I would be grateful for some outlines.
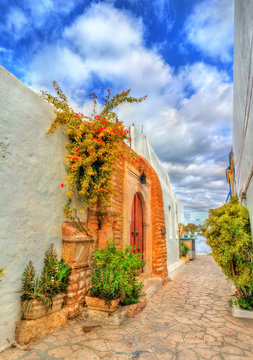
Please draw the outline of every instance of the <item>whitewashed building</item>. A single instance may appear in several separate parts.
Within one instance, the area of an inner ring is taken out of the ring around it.
[[[236,191],[240,198],[241,202],[245,204],[249,211],[251,223],[251,229],[253,235],[253,139],[253,50],[253,0],[235,0],[234,36],[234,88],[233,111],[233,151],[235,171]]]

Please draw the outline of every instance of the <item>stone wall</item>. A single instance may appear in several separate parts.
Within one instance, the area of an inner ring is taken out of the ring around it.
[[[0,67],[0,180],[1,191],[0,196],[0,266],[7,270],[5,280],[0,285],[0,351],[9,346],[14,341],[15,323],[20,317],[20,296],[17,292],[21,287],[21,279],[23,271],[29,260],[33,261],[38,274],[42,268],[44,254],[50,244],[54,243],[59,255],[61,251],[61,225],[64,218],[63,209],[65,202],[65,197],[61,189],[60,185],[65,175],[65,170],[63,162],[66,139],[59,128],[56,133],[49,136],[44,136],[55,116],[52,107],[2,67]]]

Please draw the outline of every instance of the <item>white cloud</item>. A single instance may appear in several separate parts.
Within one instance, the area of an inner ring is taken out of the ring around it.
[[[12,7],[9,11],[6,20],[5,24],[2,25],[1,28],[2,31],[6,31],[14,36],[15,40],[19,40],[21,38],[25,35],[29,28],[28,24],[28,20],[23,11],[20,9],[16,7]]]
[[[225,198],[226,186],[224,173],[227,159],[223,155],[230,151],[231,138],[232,100],[232,85],[226,73],[202,62],[183,67],[176,73],[157,52],[144,46],[145,29],[141,21],[128,13],[115,9],[109,4],[94,4],[83,14],[78,17],[64,32],[57,44],[42,47],[31,61],[28,81],[34,89],[47,88],[54,79],[61,85],[73,103],[77,102],[80,107],[80,100],[85,98],[91,90],[90,86],[95,76],[99,81],[113,84],[113,91],[121,91],[126,88],[132,88],[134,96],[148,95],[147,100],[140,104],[123,104],[118,111],[120,118],[127,124],[135,123],[139,130],[144,124],[144,133],[149,136],[151,142],[161,160],[165,163],[180,199],[190,206],[191,202],[201,209],[205,209]],[[78,110],[86,111],[82,107]]]
[[[66,87],[70,86],[70,90],[77,88],[88,81],[89,75],[84,61],[80,57],[80,56],[72,51],[67,47],[51,45],[52,46],[46,46],[34,56],[30,65],[30,69],[26,76],[26,81],[32,84],[32,86],[35,90],[39,90],[41,87],[46,88],[51,84],[53,80],[63,82]]]
[[[219,58],[223,62],[232,62],[233,34],[233,0],[204,0],[196,5],[192,14],[188,18],[185,25],[185,33],[189,42],[192,44],[205,55],[215,58]]]

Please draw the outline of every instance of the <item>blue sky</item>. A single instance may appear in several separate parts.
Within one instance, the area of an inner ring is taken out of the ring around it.
[[[73,0],[0,0],[0,62],[3,66],[35,91],[45,89],[52,91],[52,81],[56,80],[68,96],[72,104],[78,110],[91,114],[88,94],[95,91],[99,97],[103,97],[108,87],[115,93],[131,87],[133,96],[149,95],[147,100],[140,104],[122,105],[117,113],[126,124],[135,123],[136,127],[144,130],[164,166],[168,170],[174,190],[187,209],[202,211],[221,205],[225,200],[228,189],[225,179],[225,172],[231,147],[233,66],[233,0],[121,0],[95,1]]]

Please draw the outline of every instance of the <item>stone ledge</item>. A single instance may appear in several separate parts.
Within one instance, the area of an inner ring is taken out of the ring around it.
[[[173,265],[168,266],[168,274],[171,281],[183,268],[185,264],[186,263],[182,260],[178,260],[177,262],[172,264]]]
[[[145,307],[147,303],[146,296],[142,296],[141,298],[140,296],[139,302],[136,304],[134,304],[123,306],[120,308],[126,313],[126,317],[133,317],[135,315],[139,314]]]
[[[158,276],[153,276],[143,280],[144,286],[143,291],[146,295],[147,301],[154,295],[162,288],[163,284],[162,278]]]
[[[108,313],[108,312],[90,309],[86,308],[84,308],[82,312],[82,316],[90,321],[97,323],[112,325],[116,325],[117,326],[121,324],[125,321],[126,317],[126,312],[123,310],[119,309],[112,313]]]
[[[117,326],[123,323],[128,317],[132,317],[140,313],[145,307],[147,302],[145,296],[142,296],[137,304],[133,304],[125,306],[119,306],[117,310],[112,313],[107,312],[103,311],[95,310],[85,307],[82,312],[82,316],[90,321],[97,323],[113,325]]]
[[[16,331],[15,338],[18,344],[22,345],[26,345],[50,333],[63,326],[67,323],[68,310],[65,308],[49,315],[44,316],[34,320],[21,320],[17,322],[16,327]]]
[[[232,310],[232,314],[234,317],[250,319],[253,319],[253,310],[246,310],[242,309],[238,306],[233,305]]]

